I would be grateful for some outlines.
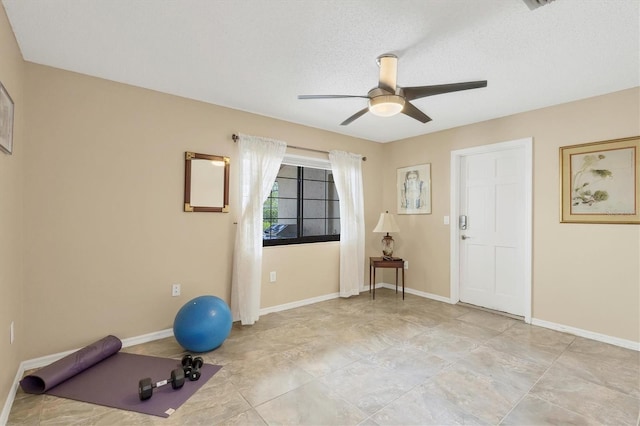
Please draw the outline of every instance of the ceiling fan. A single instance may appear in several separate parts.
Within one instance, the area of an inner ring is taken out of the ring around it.
[[[397,56],[393,54],[383,54],[376,59],[380,69],[378,86],[370,90],[366,96],[362,95],[299,95],[297,99],[325,99],[348,98],[364,98],[369,100],[369,105],[351,116],[341,123],[341,125],[348,125],[369,111],[378,116],[387,117],[402,113],[423,123],[430,122],[431,118],[414,106],[410,101],[429,96],[464,90],[487,87],[487,80],[437,85],[409,87],[401,87],[396,85],[397,75]]]

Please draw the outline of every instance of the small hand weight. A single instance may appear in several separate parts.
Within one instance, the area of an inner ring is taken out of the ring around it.
[[[193,358],[192,355],[188,354],[184,356],[183,357],[181,361],[181,362],[185,376],[189,377],[192,371]]]
[[[153,383],[151,378],[144,378],[139,381],[138,389],[139,399],[142,401],[150,399],[153,393],[153,389],[166,385],[170,383],[173,389],[178,389],[182,388],[185,382],[185,378],[184,371],[179,368],[175,368],[171,373],[170,379],[163,380],[155,383]]]
[[[192,369],[189,375],[187,375],[188,379],[191,381],[197,381],[201,376],[201,372],[200,370],[204,363],[202,358],[201,357],[197,357],[193,359],[192,365]]]
[[[191,381],[195,381],[199,379],[201,375],[200,369],[204,363],[203,358],[199,357],[195,357],[195,359],[192,355],[188,354],[183,357],[181,362],[182,364],[185,377]]]

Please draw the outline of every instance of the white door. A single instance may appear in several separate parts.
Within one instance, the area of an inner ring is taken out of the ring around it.
[[[525,257],[531,253],[526,247],[528,243],[527,228],[530,190],[527,186],[526,150],[522,147],[501,144],[484,152],[463,154],[458,157],[459,182],[458,191],[458,216],[452,225],[457,226],[458,250],[459,301],[521,316],[530,316],[530,309],[526,309],[526,304],[530,299],[526,294],[530,289],[526,272],[530,267]]]

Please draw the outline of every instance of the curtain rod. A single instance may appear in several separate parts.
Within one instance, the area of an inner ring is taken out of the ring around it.
[[[295,149],[303,150],[320,153],[326,154],[330,153],[327,151],[309,148],[302,147],[291,145],[287,145],[287,147]],[[232,134],[232,138],[234,142],[234,143],[238,141],[239,137],[237,134]],[[366,157],[362,157],[362,161],[366,161],[367,159]]]

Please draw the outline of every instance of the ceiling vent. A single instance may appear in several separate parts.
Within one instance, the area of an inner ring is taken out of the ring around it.
[[[550,3],[555,0],[523,0],[524,3],[528,6],[530,10],[532,10]]]

